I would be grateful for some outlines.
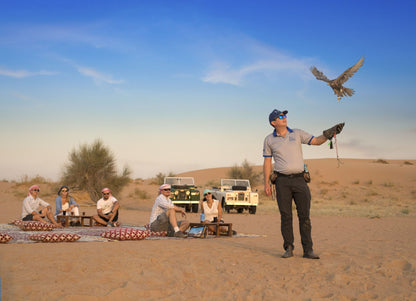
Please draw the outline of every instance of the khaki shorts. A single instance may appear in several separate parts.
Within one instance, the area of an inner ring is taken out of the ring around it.
[[[168,236],[173,236],[174,232],[174,230],[172,226],[169,221],[169,217],[167,216],[166,212],[164,212],[157,217],[155,221],[150,224],[150,230],[153,231],[157,232],[166,231],[168,232]],[[178,227],[181,225],[181,221],[177,221]]]
[[[169,219],[166,213],[167,212],[164,212],[158,216],[155,221],[151,223],[150,228],[150,230],[157,232],[166,231],[168,231],[169,225],[171,228],[169,221]]]

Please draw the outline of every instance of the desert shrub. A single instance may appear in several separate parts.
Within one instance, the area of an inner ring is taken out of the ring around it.
[[[168,172],[170,173],[166,175],[166,174],[159,172],[156,176],[156,177],[152,179],[151,184],[155,184],[160,185],[164,183],[164,178],[167,177],[174,177],[177,175],[172,172]]]
[[[37,184],[37,185],[42,184],[46,184],[50,182],[52,182],[51,181],[39,175],[33,176],[35,177],[30,177],[27,175],[23,175],[17,180],[16,185],[17,186],[29,186]]]
[[[320,192],[320,194],[324,196],[325,195],[330,191],[327,189],[321,189]]]
[[[134,193],[129,196],[131,197],[135,197],[139,199],[148,199],[150,198],[149,194],[145,191],[141,189],[137,188],[135,188]]]
[[[411,211],[407,208],[403,209],[402,208],[401,213],[404,215],[408,215],[410,212]]]
[[[376,196],[380,194],[376,191],[370,191],[365,195],[370,196]]]
[[[69,155],[69,163],[67,163],[61,178],[61,182],[75,189],[87,191],[91,199],[96,202],[101,196],[101,190],[105,187],[109,187],[113,194],[118,194],[124,186],[128,184],[130,180],[129,176],[131,172],[128,167],[125,167],[119,176],[116,169],[116,162],[112,153],[109,149],[104,146],[101,140],[97,140],[90,145],[86,144],[80,146],[78,150],[74,149]]]
[[[212,180],[208,181],[205,185],[205,186],[210,188],[213,187],[220,187],[221,185],[220,180]]]
[[[338,181],[334,181],[330,182],[326,181],[321,181],[318,183],[326,185],[337,185],[340,183]]]
[[[236,179],[248,179],[250,182],[251,186],[255,186],[256,185],[260,182],[261,178],[261,172],[256,172],[255,173],[253,165],[251,164],[245,159],[242,164],[241,166],[236,165],[231,168],[228,172],[227,174],[229,178]]]
[[[377,160],[372,162],[377,163],[388,164],[388,161],[387,161],[383,159],[377,159]]]
[[[360,183],[360,181],[358,180],[356,180],[351,183],[356,185]]]
[[[404,161],[404,164],[407,165],[413,165],[413,163],[409,161]]]

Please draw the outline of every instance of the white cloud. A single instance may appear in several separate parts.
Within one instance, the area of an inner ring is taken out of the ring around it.
[[[212,64],[209,71],[202,79],[202,81],[215,84],[220,83],[235,85],[242,85],[243,81],[247,79],[250,75],[257,73],[261,73],[265,75],[284,72],[285,76],[290,73],[304,80],[312,77],[309,70],[311,58],[296,58],[286,54],[252,39],[244,39],[243,43],[237,42],[236,51],[241,62],[238,67],[230,67],[231,64],[227,63],[227,59],[218,60]],[[233,57],[229,59],[235,62],[237,58]]]
[[[223,63],[216,63],[213,69],[202,79],[204,82],[215,83],[223,83],[235,85],[241,85],[243,80],[248,76],[254,73],[263,73],[271,71],[288,71],[296,73],[301,77],[304,72],[308,70],[308,66],[304,62],[291,58],[286,59],[288,60],[263,60],[254,62],[254,63],[242,66],[236,69],[232,69],[227,65]]]
[[[111,75],[104,74],[97,71],[92,68],[77,66],[77,70],[82,74],[85,76],[90,77],[97,83],[106,82],[104,83],[113,84],[119,84],[123,82],[122,80],[117,80],[113,79]]]
[[[58,73],[56,72],[42,70],[34,72],[25,70],[9,70],[4,68],[0,68],[0,75],[17,78],[24,78],[33,76],[44,75],[54,75]]]

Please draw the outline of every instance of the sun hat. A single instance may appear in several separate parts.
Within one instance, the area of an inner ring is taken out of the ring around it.
[[[203,192],[203,196],[204,196],[208,193],[211,193],[212,195],[212,191],[209,189],[205,189]]]
[[[270,123],[275,120],[278,116],[282,114],[286,115],[288,112],[287,110],[281,111],[280,111],[276,109],[272,111],[269,116],[269,123]]]
[[[169,184],[163,184],[159,187],[159,191],[166,189],[171,189],[171,185]]]

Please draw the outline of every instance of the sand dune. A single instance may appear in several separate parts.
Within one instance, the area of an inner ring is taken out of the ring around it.
[[[283,241],[280,234],[280,218],[275,202],[261,195],[261,203],[256,215],[230,213],[225,215],[226,221],[231,222],[239,233],[258,234],[260,237],[199,239],[178,239],[113,242],[69,243],[52,244],[42,243],[0,245],[1,300],[188,300],[192,299],[217,300],[416,300],[416,207],[416,161],[388,160],[388,164],[377,163],[372,160],[345,160],[339,169],[335,160],[308,160],[308,165],[312,175],[312,230],[315,251],[321,256],[320,260],[303,259],[298,229],[295,224],[295,258],[281,259]],[[157,193],[157,186],[146,180],[131,183],[118,197],[122,206],[121,221],[126,224],[144,225],[148,222],[151,206]],[[27,187],[0,181],[0,223],[6,223],[20,216],[22,203]],[[194,176],[197,184],[203,188],[209,183],[227,175],[227,167],[187,172],[182,175]],[[55,196],[50,185],[41,184],[41,197],[52,204]],[[90,214],[96,211],[89,200],[80,200],[81,210]],[[191,213],[187,217],[192,221],[198,221],[198,214]],[[261,192],[263,186],[255,186]]]

